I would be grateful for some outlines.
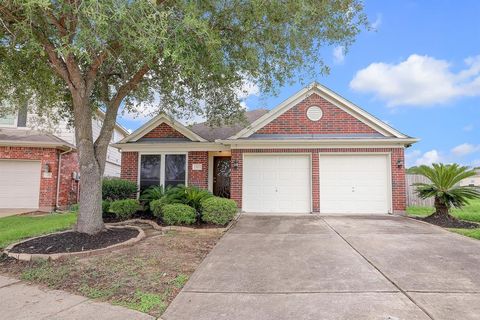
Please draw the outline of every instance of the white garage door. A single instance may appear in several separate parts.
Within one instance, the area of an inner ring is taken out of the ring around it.
[[[325,155],[321,154],[319,166],[320,194],[320,213],[331,214],[384,214],[390,212],[389,168],[388,155]]]
[[[41,168],[40,161],[5,160],[0,160],[0,208],[38,208],[39,204],[40,177],[41,173]]]
[[[306,155],[245,155],[243,163],[243,210],[247,212],[297,213],[307,213],[311,211],[311,198],[310,179],[311,175],[310,164],[310,157]]]

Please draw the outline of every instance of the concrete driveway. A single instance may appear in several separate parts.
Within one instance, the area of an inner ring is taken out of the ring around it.
[[[451,233],[440,228],[406,218],[393,216],[327,217],[310,215],[306,216],[242,216],[238,222],[221,240],[200,266],[161,318],[168,320],[211,320],[215,319],[238,320],[258,319],[265,320],[298,319],[354,319],[405,320],[424,319],[480,319],[480,241],[475,240]]]

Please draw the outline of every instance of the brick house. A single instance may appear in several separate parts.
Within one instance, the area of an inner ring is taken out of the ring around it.
[[[406,204],[405,185],[404,150],[417,140],[401,133],[325,87],[314,82],[271,110],[254,110],[246,113],[248,126],[237,125],[210,129],[205,123],[187,127],[163,114],[157,116],[115,145],[122,151],[121,177],[136,182],[142,190],[152,185],[175,185],[180,184],[195,185],[212,191],[215,195],[232,198],[244,212],[285,213],[364,214],[404,213]]]
[[[0,209],[12,210],[12,212],[31,211],[35,210],[46,211],[51,211],[57,208],[64,209],[77,202],[79,187],[79,173],[78,156],[76,151],[74,130],[63,123],[56,125],[53,129],[42,127],[35,120],[35,115],[20,111],[16,114],[0,117]],[[120,176],[120,166],[121,156],[117,148],[109,147],[105,172],[105,176]],[[99,134],[103,115],[100,111],[97,118],[92,121],[94,139]],[[123,139],[128,133],[125,129],[117,125],[111,142]]]

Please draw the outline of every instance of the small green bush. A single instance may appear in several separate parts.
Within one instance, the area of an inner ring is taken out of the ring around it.
[[[79,205],[77,202],[76,204],[72,204],[70,207],[70,211],[74,212],[78,212],[79,210]]]
[[[107,200],[103,200],[102,203],[102,215],[104,218],[110,215],[111,213],[109,211],[111,202]]]
[[[182,203],[192,207],[199,213],[201,209],[201,201],[214,196],[208,190],[202,189],[195,186],[189,186],[179,185],[166,191],[165,196],[170,199],[170,203]]]
[[[188,225],[196,223],[196,213],[195,209],[187,205],[183,204],[167,204],[161,208],[162,214],[162,218],[165,223],[169,225],[182,224],[186,224]]]
[[[137,186],[134,182],[127,180],[116,178],[104,178],[102,182],[102,199],[112,201],[121,200],[131,198],[137,191]]]
[[[237,212],[237,206],[234,200],[218,197],[212,197],[202,201],[202,219],[204,222],[211,223],[219,225],[224,225],[231,221],[234,217]]]
[[[117,218],[124,220],[128,219],[132,217],[134,213],[135,213],[142,208],[140,206],[138,201],[133,199],[125,199],[123,200],[119,200],[111,202],[109,211],[115,214]]]
[[[151,201],[150,204],[150,209],[152,213],[155,217],[161,217],[162,215],[162,209],[165,205],[169,204],[173,204],[170,201],[170,199],[166,197],[163,197],[163,198],[156,200]]]

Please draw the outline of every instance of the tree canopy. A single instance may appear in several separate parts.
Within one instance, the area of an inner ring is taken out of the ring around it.
[[[28,101],[41,112],[53,107],[72,108],[69,88],[74,86],[75,76],[85,78],[85,85],[91,92],[92,107],[106,108],[117,101],[122,101],[127,109],[134,112],[146,104],[156,103],[159,109],[176,114],[201,113],[213,122],[218,123],[242,112],[238,97],[244,80],[254,81],[264,92],[272,91],[294,77],[294,72],[302,69],[312,74],[315,70],[328,71],[319,50],[326,45],[349,46],[366,22],[361,3],[355,0],[320,1],[316,0],[290,1],[224,1],[208,0],[196,1],[104,0],[51,1],[45,0],[2,0],[0,7],[1,18],[0,31],[0,104],[14,108]]]
[[[293,78],[296,71],[305,70],[313,76],[317,69],[322,73],[329,72],[321,54],[321,49],[329,45],[348,47],[367,22],[360,0],[281,0],[274,1],[252,0],[0,0],[0,103],[7,112],[14,108],[33,106],[37,114],[49,113],[60,118],[70,118],[74,125],[80,165],[80,206],[76,230],[93,234],[102,230],[100,181],[103,174],[107,151],[119,109],[122,105],[128,111],[142,111],[146,105],[157,104],[157,111],[166,111],[175,116],[203,115],[212,125],[232,122],[241,117],[244,111],[239,100],[244,81],[253,81],[264,92],[271,92]],[[106,113],[99,137],[93,137],[92,124],[93,111],[100,108]]]

